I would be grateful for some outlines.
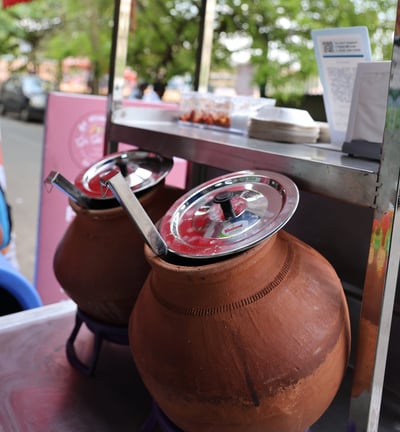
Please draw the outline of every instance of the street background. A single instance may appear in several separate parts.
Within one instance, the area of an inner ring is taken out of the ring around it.
[[[17,256],[21,272],[30,282],[34,282],[35,264],[40,197],[42,187],[41,182],[42,157],[44,136],[44,126],[40,123],[26,123],[12,117],[0,117],[0,131],[2,139],[3,154],[7,185],[7,199],[12,208],[13,221],[16,240]]]

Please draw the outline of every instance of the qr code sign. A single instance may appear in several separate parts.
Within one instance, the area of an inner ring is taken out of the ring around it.
[[[331,53],[335,52],[334,51],[334,45],[332,41],[324,41],[323,43],[322,41],[323,50],[324,54]]]

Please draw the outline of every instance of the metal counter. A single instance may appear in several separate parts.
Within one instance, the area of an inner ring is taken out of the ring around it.
[[[104,342],[94,376],[86,376],[75,370],[68,362],[65,352],[66,341],[70,334],[74,325],[76,306],[71,300],[6,316],[0,318],[0,385],[2,401],[0,407],[0,432],[79,432],[138,431],[147,419],[151,409],[151,400],[137,373],[128,347]],[[75,344],[77,353],[84,359],[91,351],[94,337],[83,325]]]
[[[285,174],[292,178],[301,189],[367,207],[374,207],[375,203],[378,178],[379,162],[357,159],[332,148],[327,144],[290,144],[259,140],[243,135],[178,123],[176,110],[162,109],[125,107],[114,112],[111,132],[114,142],[126,143],[137,146],[144,150],[153,151],[168,157],[177,156],[192,162],[229,171],[237,171],[245,169],[266,169]],[[110,147],[108,151],[117,149]]]

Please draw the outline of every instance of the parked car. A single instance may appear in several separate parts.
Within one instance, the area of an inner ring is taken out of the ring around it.
[[[32,74],[20,74],[12,76],[3,82],[0,88],[0,116],[10,112],[18,114],[21,120],[25,121],[36,120],[43,121],[47,104],[47,96],[49,91],[54,89],[51,82],[42,79],[36,75]]]

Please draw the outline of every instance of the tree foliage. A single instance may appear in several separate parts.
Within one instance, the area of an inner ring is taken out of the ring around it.
[[[377,60],[390,58],[393,31],[394,27],[396,1],[390,0],[362,1],[332,0],[261,0],[254,2],[245,2],[233,0],[226,0],[218,2],[226,7],[220,6],[219,33],[231,37],[235,35],[250,36],[249,49],[251,62],[255,68],[254,80],[261,87],[269,83],[277,92],[285,90],[290,82],[291,88],[297,86],[302,90],[304,81],[309,77],[317,74],[317,69],[311,37],[311,29],[357,26],[367,26],[371,37],[371,46]]]
[[[20,4],[9,9],[0,11],[0,24],[4,19],[8,24],[8,30],[4,31],[4,39],[0,37],[0,46],[12,34],[12,40],[26,43],[31,46],[30,55],[30,61],[34,66],[43,59],[50,58],[61,62],[65,58],[71,56],[89,58],[93,68],[91,73],[93,81],[94,92],[97,93],[97,84],[100,76],[107,72],[109,67],[109,56],[111,44],[111,38],[113,10],[113,2],[106,0],[36,0],[26,4]],[[0,53],[7,53],[6,46]],[[17,54],[18,50],[14,48],[13,53]]]
[[[246,51],[254,68],[254,82],[263,90],[267,84],[278,93],[288,92],[288,84],[293,91],[303,92],[305,80],[311,76],[317,76],[317,69],[311,37],[311,29],[356,26],[368,26],[375,60],[390,59],[395,16],[396,0],[284,0],[262,0],[252,1],[230,0],[219,0],[217,4],[212,61],[213,70],[233,68],[232,55],[240,51]],[[164,0],[137,0],[137,30],[131,37],[128,61],[147,79],[153,80],[162,77],[168,78],[174,75],[189,72],[193,75],[195,69],[199,16],[201,1]]]
[[[184,1],[180,0],[136,0],[136,15],[137,19],[136,30],[131,34],[129,46],[128,63],[134,67],[145,80],[152,81],[159,79],[168,79],[175,75],[189,73],[193,76],[195,71],[197,51],[199,44],[200,13],[202,4],[201,0]],[[218,32],[215,31],[213,45],[213,68],[230,67],[230,53],[218,36]]]
[[[99,80],[101,76],[107,72],[109,67],[109,60],[111,44],[111,36],[113,21],[113,3],[108,0],[65,0],[57,2],[64,7],[63,31],[55,35],[47,41],[46,48],[47,55],[60,61],[67,57],[85,57],[89,58],[92,66],[91,75],[91,84],[93,92],[97,94]]]
[[[12,55],[15,53],[17,53],[20,45],[20,40],[18,32],[16,28],[12,17],[5,13],[0,13],[0,53],[5,54]]]
[[[22,51],[27,58],[26,67],[30,66],[35,71],[37,66],[40,61],[40,49],[46,39],[47,40],[53,35],[55,31],[60,29],[62,21],[59,11],[51,15],[48,11],[54,9],[50,6],[57,3],[53,0],[49,0],[47,3],[39,2],[33,8],[26,4],[20,4],[18,7],[10,8],[0,14],[0,52],[17,56]]]

